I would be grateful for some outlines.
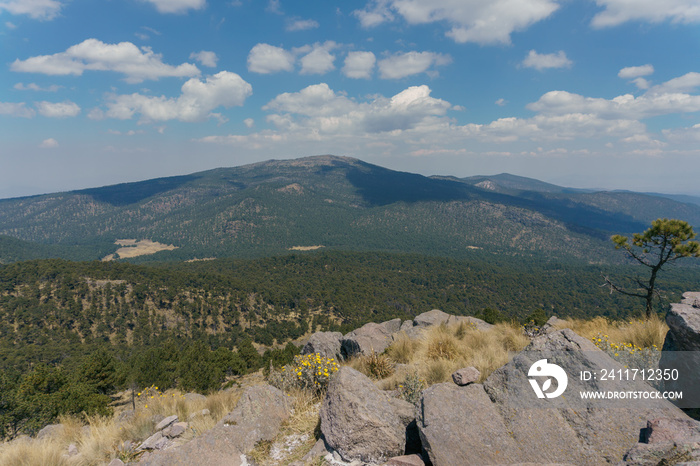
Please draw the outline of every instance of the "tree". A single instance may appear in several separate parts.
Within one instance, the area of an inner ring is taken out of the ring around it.
[[[654,295],[657,275],[664,265],[684,257],[700,257],[700,243],[692,240],[696,235],[692,227],[686,221],[665,218],[652,221],[651,227],[642,233],[635,233],[630,241],[628,237],[620,235],[615,235],[611,238],[617,249],[624,249],[631,258],[640,264],[650,269],[650,277],[646,282],[637,277],[636,281],[641,290],[635,292],[626,290],[615,285],[608,277],[604,277],[606,284],[613,290],[626,295],[643,298],[646,302],[646,314],[647,318],[651,317],[653,310],[652,304]]]

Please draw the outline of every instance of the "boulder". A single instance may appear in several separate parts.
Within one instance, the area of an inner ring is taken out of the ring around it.
[[[661,417],[676,419],[689,419],[684,413],[665,399],[591,400],[582,399],[579,393],[584,391],[627,392],[656,392],[653,388],[640,380],[598,380],[602,370],[623,372],[625,368],[591,343],[567,328],[538,337],[509,363],[491,374],[483,385],[523,454],[523,460],[532,462],[588,464],[616,463],[639,439],[640,431],[646,427],[647,419]],[[545,392],[547,383],[536,375],[537,370],[542,368],[542,359],[547,366],[558,365],[568,377],[568,384],[562,396],[537,398],[533,387],[535,382]],[[593,380],[583,382],[579,376],[583,370],[598,374]]]
[[[543,326],[542,329],[545,333],[549,333],[557,330],[557,326],[564,323],[566,321],[555,316],[551,316]]]
[[[207,398],[207,397],[201,394],[197,393],[188,393],[184,395],[184,397],[185,401],[190,402],[205,402]]]
[[[260,440],[272,440],[278,433],[282,423],[289,417],[291,408],[284,393],[270,385],[257,385],[249,388],[244,392],[235,409],[227,415],[212,429],[184,444],[165,451],[154,453],[142,459],[141,463],[148,465],[171,466],[202,464],[210,466],[239,466],[246,463],[244,453],[251,451]]]
[[[402,323],[401,319],[397,318],[381,323],[380,325],[384,326],[388,333],[392,334],[397,332],[400,330]]]
[[[360,355],[368,355],[373,352],[380,353],[384,351],[392,342],[392,333],[385,324],[369,323],[345,335],[341,341],[341,353],[344,359]]]
[[[181,436],[188,428],[188,423],[184,422],[179,422],[173,424],[162,431],[163,435],[171,439]]]
[[[324,439],[320,438],[314,445],[311,449],[302,459],[302,464],[306,464],[314,461],[321,457],[325,457],[329,452],[326,446]]]
[[[172,415],[165,418],[158,423],[155,427],[155,431],[158,432],[168,427],[172,424],[178,421],[178,416],[176,415]]]
[[[478,381],[481,374],[479,370],[473,367],[466,367],[468,368],[463,368],[456,371],[452,374],[452,378],[455,384],[462,386]]]
[[[433,309],[433,310],[422,313],[415,317],[413,321],[415,327],[422,328],[431,326],[435,325],[439,325],[443,323],[447,324],[451,316],[451,315],[437,309]]]
[[[412,454],[410,455],[405,455],[391,458],[386,462],[384,466],[426,466],[421,456],[417,454]]]
[[[162,432],[159,431],[149,437],[143,442],[139,446],[136,451],[147,450],[160,450],[166,447],[168,443],[168,438],[164,436]]]
[[[42,439],[51,438],[61,434],[64,428],[64,426],[60,424],[49,424],[37,432],[36,439]]]
[[[407,320],[402,323],[399,329],[399,331],[407,331],[413,328],[414,327],[414,323],[413,320]]]
[[[125,464],[121,459],[117,458],[115,458],[107,465],[110,466],[124,466]]]
[[[349,367],[342,367],[331,380],[320,411],[321,431],[327,445],[346,461],[358,460],[367,463],[381,463],[392,457],[405,454],[406,449],[407,429],[414,418],[414,408],[410,403],[389,397],[376,387],[369,378]]]
[[[70,443],[67,449],[67,453],[70,458],[79,454],[79,451],[76,444],[74,443]]]
[[[312,334],[308,341],[301,350],[301,354],[304,355],[318,353],[327,358],[333,358],[337,360],[341,359],[341,340],[343,337],[342,333],[338,332],[317,332]]]
[[[637,444],[625,455],[624,460],[620,465],[636,466],[641,465],[677,464],[688,461],[700,461],[700,422],[690,419],[674,419],[661,418],[648,421],[647,427],[642,433],[641,442]]]
[[[663,370],[678,370],[678,376],[677,380],[668,380],[664,387],[666,391],[683,392],[683,398],[674,402],[678,406],[684,408],[700,408],[700,292],[688,292],[683,294],[683,299],[681,303],[673,303],[666,317],[666,322],[669,327],[664,343],[659,367]]]

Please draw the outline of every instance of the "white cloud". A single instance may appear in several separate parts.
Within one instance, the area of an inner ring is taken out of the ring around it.
[[[55,18],[58,14],[62,6],[61,2],[54,0],[0,0],[0,12],[4,10],[14,15],[29,15],[31,18],[43,20],[50,20]]]
[[[691,127],[672,129],[664,129],[662,132],[666,139],[673,143],[683,143],[696,144],[700,143],[700,124],[697,124]]]
[[[255,124],[255,123],[254,119],[250,118],[246,118],[243,122],[247,128],[252,128]]]
[[[662,1],[652,0],[595,0],[598,5],[605,9],[596,15],[591,22],[593,27],[600,28],[616,26],[629,21],[639,21],[657,23],[668,20],[674,23],[700,23],[700,9],[697,0],[666,0]]]
[[[644,90],[648,89],[651,85],[649,81],[644,78],[640,77],[633,79],[632,81],[638,88]]]
[[[345,59],[344,66],[342,69],[342,73],[349,78],[360,79],[368,79],[371,77],[376,61],[376,57],[372,52],[362,51],[356,51],[352,52],[349,52]]]
[[[365,8],[354,13],[364,27],[371,27],[393,19],[395,12],[401,16],[410,24],[420,24],[438,22],[445,22],[452,28],[445,34],[459,43],[474,42],[483,44],[502,43],[510,43],[510,34],[515,31],[524,30],[533,24],[550,16],[559,7],[555,0],[488,0],[433,0],[429,2],[422,0],[377,0],[369,3]]]
[[[500,98],[495,101],[496,106],[497,105],[500,106],[504,106],[508,103],[504,98]]]
[[[654,67],[650,64],[640,66],[626,67],[621,69],[618,74],[618,77],[625,79],[631,79],[650,75],[654,73]]]
[[[449,64],[452,60],[450,56],[431,52],[420,52],[412,51],[410,52],[396,54],[390,57],[380,60],[378,64],[381,78],[386,79],[399,79],[408,76],[421,73],[428,71],[431,67]]]
[[[282,15],[284,14],[281,8],[280,1],[281,0],[269,0],[266,10],[267,11],[275,14]]]
[[[32,109],[27,107],[26,103],[22,102],[18,103],[8,102],[0,102],[0,115],[5,115],[9,116],[27,118],[31,118],[35,115],[35,111]]]
[[[544,69],[555,68],[570,68],[573,63],[570,59],[568,59],[564,51],[558,51],[557,53],[545,54],[539,54],[534,50],[530,50],[526,58],[523,60],[522,65],[528,68],[534,68],[540,71]]]
[[[332,41],[327,41],[323,44],[317,43],[313,45],[310,52],[302,57],[300,60],[302,67],[300,73],[303,74],[324,74],[335,69],[334,62],[335,56],[329,52],[336,48],[337,44]]]
[[[670,93],[685,93],[695,91],[700,85],[700,73],[694,72],[690,72],[677,78],[674,78],[650,89],[649,91],[657,94]]]
[[[40,86],[35,83],[30,83],[26,85],[20,82],[13,86],[14,89],[19,90],[44,91],[42,92],[56,92],[63,87],[62,86],[56,85],[51,85],[45,88]]]
[[[194,52],[190,54],[189,58],[197,61],[204,66],[211,67],[217,67],[218,58],[215,52],[209,51],[201,51],[196,53]]]
[[[196,10],[203,9],[206,5],[206,0],[144,0],[153,4],[160,13],[184,13],[191,9]]]
[[[35,102],[35,104],[39,113],[45,117],[56,118],[75,117],[80,113],[81,109],[78,105],[73,102],[69,101],[54,103],[45,101]]]
[[[162,62],[162,56],[153,52],[150,47],[139,48],[131,42],[123,42],[116,44],[107,44],[95,39],[87,39],[81,43],[70,47],[66,51],[50,55],[35,56],[22,61],[18,59],[12,63],[11,70],[17,72],[31,72],[52,75],[81,75],[85,70],[102,71],[112,71],[122,73],[126,76],[126,82],[137,83],[147,79],[156,80],[162,77],[186,77],[197,76],[201,73],[195,65],[185,63],[175,67]]]
[[[8,29],[13,30],[17,28],[17,27],[18,26],[13,23],[8,21],[4,23],[6,24],[5,25]]]
[[[42,142],[39,146],[41,148],[55,148],[59,146],[59,144],[56,139],[52,138],[48,138],[43,141]]]
[[[249,71],[262,74],[268,74],[283,71],[293,71],[295,58],[291,52],[287,51],[282,48],[263,43],[259,43],[252,48],[248,56],[247,62]]]
[[[290,32],[306,30],[314,29],[320,26],[318,22],[314,20],[310,19],[288,19],[286,22],[285,30]]]
[[[88,117],[96,119],[102,117],[122,119],[129,119],[139,113],[144,121],[162,121],[175,119],[187,122],[199,121],[217,115],[212,113],[215,108],[224,107],[241,106],[252,93],[252,86],[235,73],[222,71],[201,81],[195,77],[184,83],[181,89],[181,94],[178,98],[155,97],[138,94],[112,96],[107,105],[107,112],[92,111]]]

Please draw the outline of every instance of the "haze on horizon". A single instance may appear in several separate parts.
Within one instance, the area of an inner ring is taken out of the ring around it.
[[[697,176],[700,172],[700,70],[691,58],[700,55],[700,17],[695,0],[676,0],[672,9],[660,2],[605,0],[566,2],[562,0],[435,0],[428,5],[418,0],[369,0],[349,5],[318,0],[291,2],[287,0],[207,2],[203,0],[41,1],[0,0],[0,165],[0,198],[79,189],[242,165],[258,161],[328,154],[349,156],[392,169],[429,175],[472,176],[507,172],[569,187],[700,195]]]

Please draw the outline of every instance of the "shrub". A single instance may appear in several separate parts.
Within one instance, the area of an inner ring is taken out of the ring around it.
[[[327,388],[331,375],[339,370],[339,364],[333,358],[329,358],[322,356],[318,353],[306,355],[298,355],[294,357],[293,363],[285,366],[281,370],[277,370],[273,367],[270,371],[268,378],[270,384],[284,391],[289,391],[294,388],[299,388],[304,390],[308,390],[315,394],[319,394]]]
[[[422,392],[426,387],[425,381],[418,376],[417,372],[413,372],[406,375],[405,379],[398,385],[398,396],[403,399],[417,406],[420,400]]]
[[[385,354],[379,354],[373,351],[368,355],[364,355],[359,358],[359,363],[360,371],[369,377],[377,379],[383,379],[393,374],[394,370],[394,362]]]

